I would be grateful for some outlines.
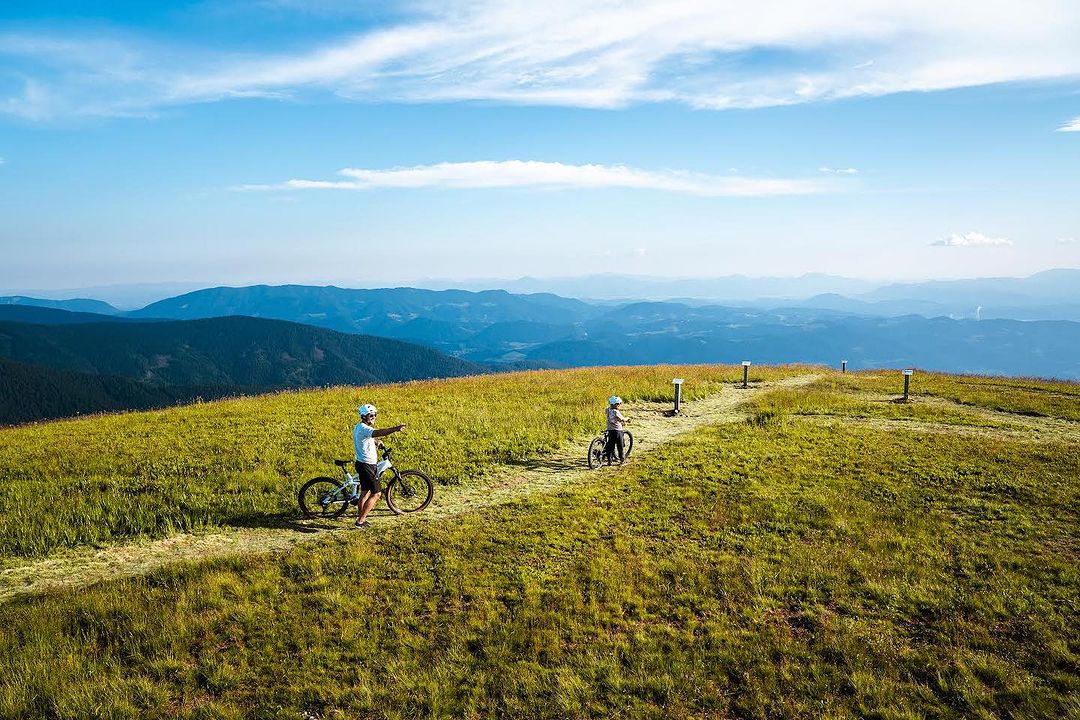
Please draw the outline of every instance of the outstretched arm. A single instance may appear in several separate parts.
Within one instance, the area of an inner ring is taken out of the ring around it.
[[[376,438],[386,436],[400,431],[404,429],[406,425],[402,424],[397,426],[385,428],[374,429],[371,436]]]

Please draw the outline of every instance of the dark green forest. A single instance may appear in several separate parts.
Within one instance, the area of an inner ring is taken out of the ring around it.
[[[260,391],[256,388],[247,388],[209,385],[203,386],[154,385],[126,378],[108,375],[94,375],[21,363],[0,359],[0,424],[17,424],[46,419],[110,411],[154,409],[201,399],[208,400],[239,394],[250,394]]]
[[[201,320],[142,323],[107,322],[59,325],[0,322],[0,359],[7,359],[0,368],[0,422],[9,424],[93,412],[160,407],[194,399],[293,388],[381,383],[482,373],[486,368],[417,345],[369,336],[351,335],[289,322],[243,317],[230,317]]]

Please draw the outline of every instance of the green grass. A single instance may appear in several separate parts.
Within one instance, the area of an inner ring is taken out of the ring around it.
[[[1000,429],[1023,429],[1024,425],[990,417],[962,407],[944,407],[921,404],[917,402],[901,403],[895,398],[872,396],[857,392],[859,385],[840,375],[822,377],[802,388],[773,390],[755,399],[750,407],[756,422],[764,422],[771,418],[788,415],[829,416],[871,419],[919,421],[953,425]]]
[[[911,392],[916,396],[925,395],[988,409],[1024,415],[1050,417],[1080,422],[1080,383],[1020,378],[978,377],[916,371],[911,380]],[[852,389],[902,395],[903,381],[899,371],[884,371],[876,370],[837,375],[837,381]]]
[[[617,392],[629,401],[670,399],[672,377],[685,377],[684,392],[688,400],[716,391],[722,384],[741,380],[741,368],[715,365],[600,368],[556,372],[544,371],[370,387],[297,392],[216,402],[151,412],[101,416],[0,430],[0,559],[46,555],[58,549],[115,541],[141,535],[159,537],[206,527],[264,522],[268,514],[296,513],[296,489],[311,476],[337,474],[331,459],[352,457],[351,431],[359,402],[374,402],[380,407],[380,425],[407,423],[409,432],[392,438],[400,467],[422,467],[443,485],[476,482],[497,465],[539,457],[569,440],[602,429],[607,396]],[[792,375],[808,368],[754,368],[754,380]]]
[[[446,521],[399,524],[301,547],[284,557],[219,561],[0,606],[0,717],[280,718],[431,717],[878,717],[882,718],[1067,717],[1080,714],[1080,452],[1074,444],[1028,446],[1023,441],[820,426],[791,417],[784,423],[725,425],[670,444],[621,473],[597,473],[587,485]]]

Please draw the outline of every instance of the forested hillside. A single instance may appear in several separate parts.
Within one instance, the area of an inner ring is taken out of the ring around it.
[[[98,322],[124,322],[126,318],[116,315],[112,315],[95,312],[75,311],[49,307],[15,304],[0,304],[0,322],[18,322],[49,325],[76,324]]]
[[[420,346],[376,337],[344,334],[294,323],[241,317],[229,317],[195,321],[145,322],[108,322],[56,325],[0,322],[0,357],[23,364],[96,376],[111,376],[84,383],[75,375],[39,371],[23,366],[5,366],[5,388],[13,389],[0,413],[9,422],[55,417],[72,413],[152,407],[209,394],[214,397],[257,389],[276,389],[402,381],[425,378],[457,376],[486,372],[485,368]]]
[[[232,395],[257,393],[260,389],[235,386],[158,385],[110,375],[96,375],[21,363],[0,358],[0,425],[13,424],[92,413],[160,408],[197,399],[208,400]]]

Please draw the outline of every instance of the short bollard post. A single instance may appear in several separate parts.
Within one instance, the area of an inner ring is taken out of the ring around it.
[[[748,372],[751,365],[751,361],[742,361],[743,371],[743,388],[748,388]]]
[[[909,402],[910,382],[911,377],[913,373],[913,369],[903,369],[904,383],[904,387],[903,402]]]
[[[675,389],[674,402],[674,409],[673,414],[677,415],[680,411],[681,405],[681,387],[684,381],[682,378],[676,378],[672,381]]]
[[[848,361],[846,359],[841,361],[841,367],[842,373],[846,373],[846,370]]]

